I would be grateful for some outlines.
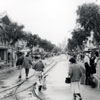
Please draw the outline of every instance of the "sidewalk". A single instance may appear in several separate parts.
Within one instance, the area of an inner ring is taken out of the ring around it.
[[[100,98],[100,90],[99,90],[96,88],[91,88],[90,86],[82,85],[81,86],[81,92],[83,99],[84,100],[99,100]]]

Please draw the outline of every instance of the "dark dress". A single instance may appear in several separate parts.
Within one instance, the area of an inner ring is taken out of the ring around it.
[[[89,64],[86,62],[85,63],[86,75],[86,85],[89,85],[90,74],[91,72]]]
[[[95,57],[91,57],[90,59],[90,63],[91,73],[92,74],[96,73],[96,68],[95,61]]]

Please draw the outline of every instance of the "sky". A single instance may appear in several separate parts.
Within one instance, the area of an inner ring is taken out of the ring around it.
[[[95,1],[97,0],[0,0],[0,13],[6,11],[8,15],[11,20],[11,21],[16,22],[25,26],[25,30],[31,32],[33,33],[31,34],[37,34],[43,39],[47,39],[47,40],[52,42],[52,43],[57,45],[66,39],[66,40],[71,37],[71,31],[75,28],[77,15],[76,16],[76,11],[78,6],[84,3],[92,2],[96,2],[96,3],[100,4],[99,0]]]

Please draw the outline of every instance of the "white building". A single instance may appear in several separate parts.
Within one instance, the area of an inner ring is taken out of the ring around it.
[[[89,36],[85,45],[85,51],[89,51],[87,50],[95,48],[97,47],[94,45],[94,40],[93,36],[94,34],[92,30],[90,34],[92,35]]]

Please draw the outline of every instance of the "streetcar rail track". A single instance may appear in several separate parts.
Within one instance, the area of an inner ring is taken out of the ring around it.
[[[15,95],[15,98],[16,96],[16,100],[18,100],[17,96],[16,95],[17,94],[22,92],[32,87],[33,85],[33,84],[27,88],[23,90],[18,92],[19,93],[16,93],[17,89],[27,80],[24,80],[20,83],[19,83],[16,85],[7,89],[0,91],[0,93],[2,93],[9,90],[16,88],[14,93],[9,94],[11,95],[5,96],[2,98],[0,98],[1,99],[2,99]],[[34,76],[34,74],[30,76],[29,79]],[[47,66],[47,67],[51,65],[50,64],[52,64],[52,62],[49,64]]]
[[[0,98],[0,99],[4,99],[10,97],[14,95],[16,100],[19,100],[17,96],[17,94],[18,94],[27,90],[33,87],[35,83],[35,81],[33,84],[26,88],[22,90],[17,92],[18,88],[23,84],[25,84],[23,83],[27,80],[25,80],[20,83],[12,87],[2,91],[0,91],[0,93],[10,90],[14,88],[16,88],[14,92],[14,93],[11,94],[2,98]],[[55,64],[54,64],[43,74],[45,75],[58,63],[56,62],[60,62],[58,61],[56,61]],[[33,89],[32,94],[34,90],[35,96],[40,100],[44,100],[42,98],[37,95],[34,88]],[[34,74],[30,76],[29,79],[34,76]],[[50,64],[54,63],[52,62],[49,64],[47,65],[50,66]],[[61,60],[60,59],[60,61],[61,61]]]
[[[55,64],[50,67],[44,74],[45,75],[56,65],[59,61],[57,61],[56,60]],[[36,94],[34,87],[33,88],[32,94],[34,92],[35,95],[39,100],[43,100],[41,97]],[[60,63],[61,61],[60,59]]]
[[[26,90],[32,87],[33,87],[33,92],[32,93],[34,92],[36,97],[40,100],[44,100],[41,97],[37,95],[34,88],[34,85],[36,83],[33,84],[29,87],[23,90],[16,93],[16,94],[23,92]],[[46,75],[59,61],[56,61],[43,75]],[[61,61],[61,60],[60,60]]]
[[[31,85],[31,86],[19,92],[20,93],[34,86],[35,82]],[[33,87],[33,90],[35,94],[35,95],[38,99],[42,100],[36,93]],[[17,87],[16,92],[15,94],[19,94],[17,92],[18,89],[21,85]],[[49,70],[56,65],[54,64],[53,63],[52,67],[49,68]],[[48,70],[43,74],[45,75],[48,71]],[[50,63],[51,64],[54,62]],[[57,62],[56,61],[56,63],[57,63]]]
[[[23,84],[26,80],[27,79],[24,80],[21,82],[17,84],[14,84],[13,86],[1,91],[0,92],[1,93],[12,89],[15,88],[21,84]],[[33,73],[29,78],[29,79],[35,75]],[[49,64],[52,64],[52,62],[50,62],[47,66],[47,67],[51,65]]]

